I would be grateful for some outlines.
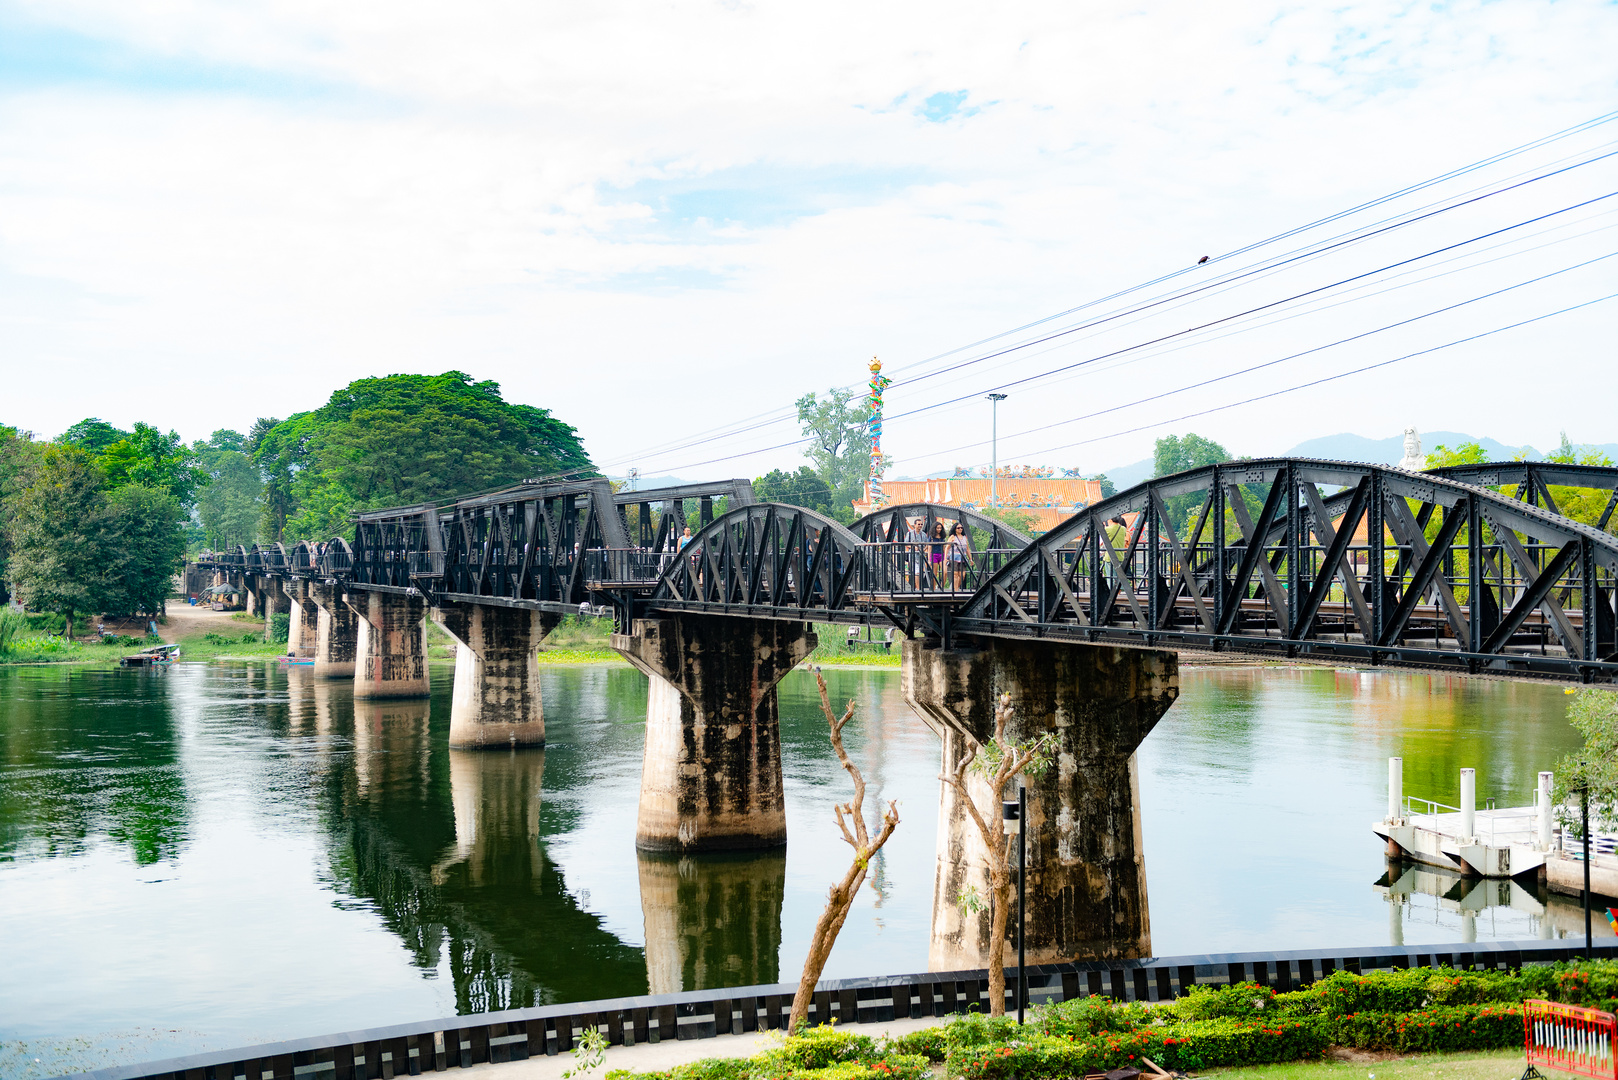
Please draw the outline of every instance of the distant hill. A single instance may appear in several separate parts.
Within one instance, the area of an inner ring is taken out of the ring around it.
[[[1403,458],[1403,433],[1378,440],[1348,432],[1306,440],[1279,456],[1366,462],[1395,465]],[[1429,453],[1440,444],[1452,449],[1466,443],[1477,442],[1494,461],[1510,461],[1521,455],[1530,460],[1541,460],[1544,455],[1532,446],[1510,446],[1491,438],[1447,431],[1420,432],[1423,452]],[[1120,492],[1151,477],[1154,463],[1149,458],[1103,470]],[[1618,443],[1595,444],[1595,448],[1618,462]]]
[[[1403,457],[1403,433],[1379,440],[1349,433],[1342,433],[1308,440],[1287,451],[1284,456],[1367,462],[1382,464],[1397,464]],[[1440,444],[1452,449],[1469,442],[1477,442],[1494,461],[1510,461],[1521,454],[1537,461],[1543,455],[1531,446],[1508,446],[1491,438],[1446,431],[1420,433],[1423,452],[1429,453]]]

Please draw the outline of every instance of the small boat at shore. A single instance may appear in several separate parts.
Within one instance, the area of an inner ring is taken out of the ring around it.
[[[290,656],[285,656],[280,658],[279,662],[284,665],[295,666],[312,666],[315,661],[311,658],[302,658]]]
[[[129,667],[150,667],[172,663],[180,654],[180,644],[165,644],[144,649],[138,653],[124,656],[120,660],[120,666]]]

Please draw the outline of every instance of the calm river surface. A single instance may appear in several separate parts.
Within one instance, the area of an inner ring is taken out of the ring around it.
[[[809,675],[789,675],[780,695],[790,842],[784,854],[680,862],[637,855],[633,842],[646,698],[645,678],[625,666],[545,669],[548,746],[542,751],[464,753],[446,748],[452,668],[435,665],[432,702],[355,705],[350,686],[263,664],[212,664],[154,672],[0,667],[0,1077],[28,1077],[254,1042],[511,1006],[795,978],[827,886],[847,862],[830,810],[845,795]],[[1573,905],[1489,884],[1457,902],[1452,880],[1407,873],[1390,893],[1381,846],[1369,828],[1385,811],[1386,757],[1406,757],[1406,792],[1455,803],[1461,766],[1479,769],[1479,796],[1530,803],[1536,774],[1577,744],[1560,687],[1328,669],[1186,668],[1179,700],[1140,751],[1152,937],[1157,954],[1549,936],[1583,928]],[[925,970],[935,846],[937,742],[902,701],[897,671],[827,671],[834,697],[860,700],[849,743],[877,798],[898,798],[903,821],[830,959],[829,977]]]

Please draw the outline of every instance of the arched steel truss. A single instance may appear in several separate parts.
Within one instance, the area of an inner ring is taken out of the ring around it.
[[[835,619],[852,613],[851,586],[859,565],[860,539],[848,528],[812,510],[783,504],[758,503],[727,513],[699,531],[679,553],[667,557],[647,605],[659,609],[690,609],[722,614],[748,614],[809,619]]]
[[[1273,458],[1214,466],[1149,481],[1080,512],[1035,541],[952,615],[956,631],[1327,656],[1410,663],[1471,671],[1538,672],[1606,681],[1618,678],[1618,646],[1614,642],[1613,585],[1618,579],[1618,538],[1541,507],[1443,475],[1344,462]],[[1578,487],[1607,476],[1605,471],[1566,475]]]

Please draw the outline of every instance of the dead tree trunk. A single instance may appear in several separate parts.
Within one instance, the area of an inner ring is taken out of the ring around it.
[[[816,925],[790,1015],[788,1029],[793,1032],[806,1020],[813,993],[833,946],[867,874],[870,861],[887,841],[899,822],[895,801],[891,801],[883,814],[880,829],[873,839],[868,832],[863,816],[864,780],[860,771],[847,755],[842,742],[841,730],[854,715],[855,703],[852,699],[841,718],[833,712],[824,680],[817,669],[815,673],[823,710],[828,721],[831,742],[840,763],[855,784],[852,801],[833,807],[842,838],[854,849],[854,858],[846,873],[829,891],[827,904]]]

